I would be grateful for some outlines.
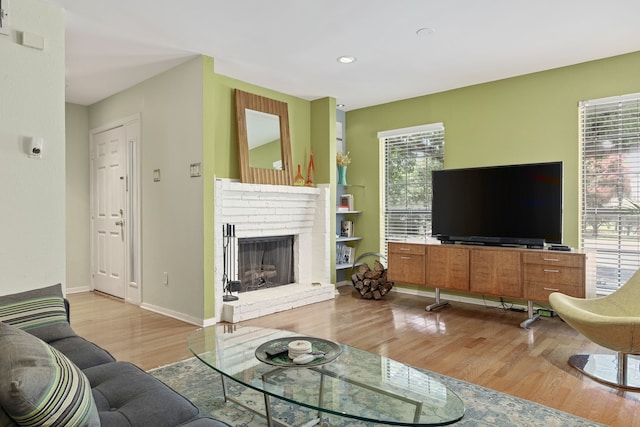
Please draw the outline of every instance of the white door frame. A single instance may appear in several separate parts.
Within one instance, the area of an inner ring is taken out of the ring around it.
[[[121,127],[125,129],[126,148],[125,152],[126,178],[125,184],[126,188],[124,206],[125,213],[124,220],[126,225],[124,234],[125,242],[125,301],[138,305],[142,304],[141,297],[142,292],[141,257],[142,250],[141,229],[140,221],[141,215],[140,181],[141,125],[140,127],[141,117],[139,113],[90,130],[89,142],[90,146],[90,193],[91,240],[90,245],[91,253],[90,257],[91,263],[91,290],[95,290],[94,277],[95,268],[94,261],[94,214],[93,210],[94,190],[94,179],[93,174],[94,160],[93,143],[95,135],[114,128]]]

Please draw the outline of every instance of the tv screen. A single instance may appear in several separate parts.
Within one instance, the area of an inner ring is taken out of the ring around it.
[[[461,242],[504,245],[522,245],[538,247],[546,243],[562,244],[562,214],[563,168],[562,162],[543,163],[432,171],[433,192],[432,207],[432,235],[446,243]]]

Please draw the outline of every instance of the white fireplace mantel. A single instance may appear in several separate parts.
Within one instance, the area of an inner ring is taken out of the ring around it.
[[[215,309],[216,321],[236,322],[336,297],[335,286],[330,283],[330,210],[328,185],[313,187],[304,187],[240,183],[230,179],[216,179],[214,201],[215,208],[214,233],[215,255]],[[243,238],[294,235],[294,273],[297,283],[269,289],[241,293],[237,302],[223,302],[223,224],[234,224],[237,238]]]

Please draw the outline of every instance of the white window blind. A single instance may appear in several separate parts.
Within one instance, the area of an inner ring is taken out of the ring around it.
[[[432,198],[431,171],[442,169],[444,160],[444,125],[440,123],[392,131],[380,132],[378,135],[384,147],[384,195],[383,199],[384,225],[384,242],[383,247],[386,253],[386,242],[408,239],[426,239],[431,233],[431,202]]]
[[[582,155],[581,249],[595,252],[596,256],[598,294],[608,294],[619,288],[640,266],[640,94],[580,102],[580,128]]]

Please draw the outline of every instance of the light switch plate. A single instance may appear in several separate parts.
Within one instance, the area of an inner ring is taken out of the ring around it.
[[[44,50],[45,40],[44,42],[44,37],[38,34],[27,32],[23,32],[22,37],[22,45],[28,47],[40,50]]]
[[[161,179],[160,169],[155,169],[153,172],[153,181],[155,182],[159,182]]]
[[[190,166],[190,177],[200,177],[201,175],[201,163],[192,163]]]

